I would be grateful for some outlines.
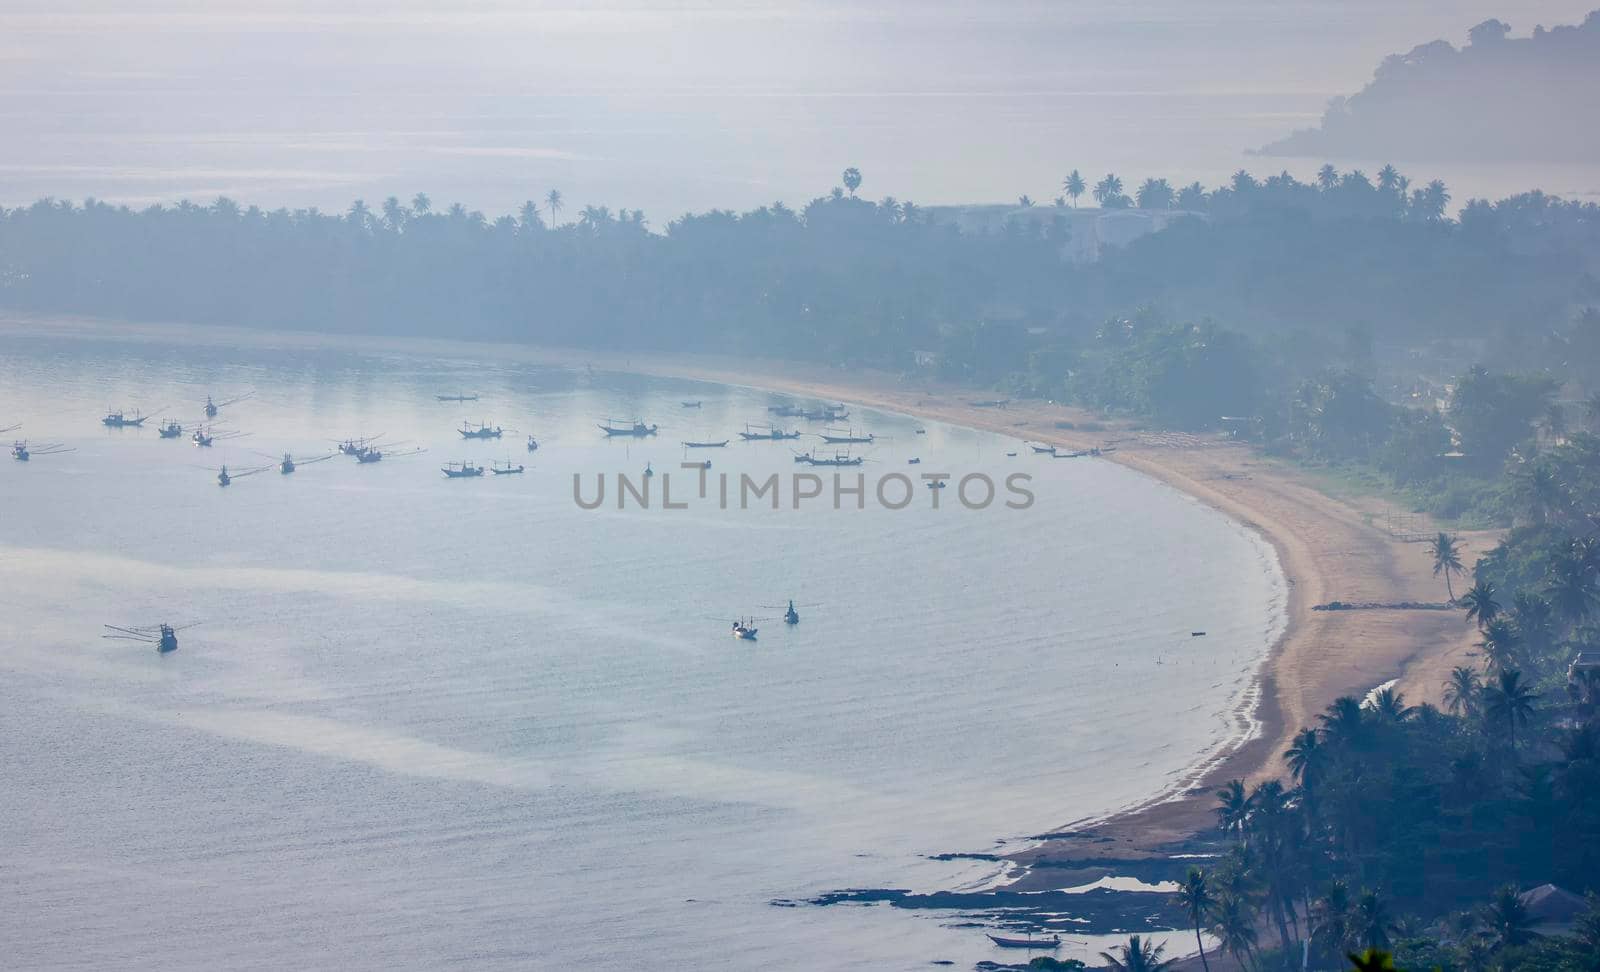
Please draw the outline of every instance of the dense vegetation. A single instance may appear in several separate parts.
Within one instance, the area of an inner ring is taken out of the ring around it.
[[[1600,646],[1600,437],[1583,432],[1547,451],[1509,487],[1521,525],[1479,563],[1458,602],[1480,630],[1479,665],[1456,668],[1444,690],[1446,710],[1412,705],[1390,688],[1366,701],[1342,697],[1299,733],[1285,756],[1292,778],[1261,783],[1250,792],[1237,780],[1218,792],[1218,824],[1233,840],[1228,854],[1210,869],[1193,869],[1178,899],[1199,928],[1209,928],[1223,949],[1251,968],[1298,967],[1305,949],[1314,968],[1339,967],[1343,956],[1370,948],[1390,950],[1401,968],[1594,970],[1600,964],[1600,828],[1600,670],[1572,670],[1578,652]],[[1539,937],[1518,891],[1547,883],[1591,896],[1589,910],[1567,936]],[[1442,533],[1433,543],[1434,563],[1445,582],[1464,570],[1455,539]]]

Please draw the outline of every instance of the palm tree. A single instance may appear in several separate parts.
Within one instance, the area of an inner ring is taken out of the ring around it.
[[[396,196],[391,195],[385,199],[382,205],[383,221],[386,228],[393,232],[398,232],[403,229],[406,219],[406,212],[404,207]]]
[[[1029,195],[1024,194],[1018,198],[1017,205],[1022,208],[1028,208],[1033,206],[1034,202]]]
[[[1382,723],[1393,725],[1409,720],[1415,713],[1416,709],[1405,704],[1404,694],[1396,691],[1393,687],[1385,687],[1375,695],[1372,708]]]
[[[1547,462],[1535,462],[1518,469],[1511,480],[1519,501],[1536,524],[1547,523],[1551,513],[1566,505],[1562,487],[1555,472]]]
[[[1093,187],[1092,194],[1098,203],[1103,207],[1122,194],[1123,184],[1119,177],[1114,174],[1109,174]]]
[[[431,199],[425,192],[418,192],[413,197],[411,201],[411,208],[414,213],[418,215],[427,215],[431,210]]]
[[[1325,192],[1335,189],[1339,183],[1339,172],[1330,164],[1324,164],[1317,172],[1316,180],[1319,188]]]
[[[1574,543],[1554,556],[1548,568],[1546,596],[1556,611],[1574,625],[1580,624],[1600,600],[1600,593],[1596,592],[1594,572],[1591,565],[1592,555],[1586,547],[1580,546],[1581,540]]]
[[[1196,181],[1178,191],[1174,204],[1176,209],[1191,211],[1199,211],[1206,208],[1207,194],[1203,185]]]
[[[372,219],[370,209],[364,200],[357,199],[351,203],[347,213],[347,221],[359,231],[366,231],[369,227]]]
[[[1119,972],[1159,972],[1170,967],[1174,960],[1162,960],[1162,955],[1166,946],[1156,944],[1133,934],[1125,945],[1119,947],[1120,958],[1108,952],[1101,952],[1100,957],[1104,960],[1106,968]]]
[[[1342,955],[1350,947],[1351,931],[1351,918],[1348,888],[1343,881],[1334,881],[1312,908],[1312,939],[1328,952],[1336,956]]]
[[[1398,185],[1399,173],[1392,164],[1386,164],[1378,171],[1378,186],[1381,191],[1392,194],[1397,190]]]
[[[1211,913],[1214,903],[1207,884],[1204,872],[1199,867],[1191,866],[1188,870],[1186,877],[1172,903],[1176,907],[1183,908],[1195,930],[1197,945],[1205,972],[1209,972],[1209,963],[1206,957],[1200,930]]]
[[[1218,817],[1219,827],[1224,834],[1232,832],[1242,841],[1245,831],[1245,827],[1251,808],[1241,779],[1229,780],[1216,794],[1219,802],[1215,809]]]
[[[862,175],[859,169],[853,166],[845,169],[842,174],[842,183],[853,197],[862,182]]]
[[[1338,748],[1361,749],[1368,737],[1368,728],[1360,700],[1352,696],[1345,696],[1335,699],[1318,718],[1322,725],[1322,732],[1326,743]]]
[[[1433,560],[1433,575],[1438,577],[1442,572],[1445,576],[1450,603],[1455,601],[1451,584],[1451,575],[1464,573],[1457,539],[1441,531],[1431,543],[1431,553]]]
[[[522,232],[526,232],[543,227],[538,212],[538,206],[530,200],[525,202],[521,208],[519,216],[519,225]]]
[[[1390,944],[1389,932],[1394,928],[1386,905],[1374,891],[1364,889],[1359,897],[1353,916],[1353,931],[1357,940],[1368,949],[1387,949]]]
[[[1482,924],[1495,944],[1496,950],[1526,944],[1533,936],[1531,929],[1533,923],[1514,885],[1507,885],[1500,888],[1481,913]]]
[[[1485,715],[1492,724],[1504,724],[1510,744],[1515,750],[1515,736],[1518,725],[1526,727],[1534,711],[1533,703],[1539,696],[1521,681],[1520,671],[1501,671],[1497,684],[1487,687],[1484,692]]]
[[[1553,610],[1549,602],[1543,598],[1527,592],[1520,592],[1514,597],[1510,615],[1521,642],[1537,657],[1541,657],[1548,651],[1555,641]]]
[[[1086,191],[1086,183],[1078,170],[1074,169],[1066,178],[1062,185],[1063,190],[1072,201],[1074,209],[1076,207],[1078,198]]]
[[[557,226],[557,218],[563,207],[563,195],[558,189],[550,189],[545,198],[546,208],[550,215],[550,223],[552,227]]]
[[[1466,606],[1466,617],[1470,621],[1475,619],[1480,629],[1484,628],[1499,616],[1501,609],[1500,605],[1495,599],[1496,590],[1492,585],[1478,580],[1463,595],[1459,602]]]
[[[1294,736],[1291,747],[1285,751],[1284,755],[1293,777],[1308,794],[1313,790],[1325,771],[1329,756],[1327,747],[1322,744],[1322,737],[1312,728],[1303,728]]]
[[[911,201],[905,201],[900,204],[900,217],[902,222],[907,223],[915,223],[920,217],[922,212],[921,208]]]
[[[1444,700],[1450,714],[1458,716],[1471,716],[1475,714],[1482,687],[1481,680],[1472,668],[1465,666],[1458,666],[1453,669],[1450,677],[1444,687]]]
[[[1497,619],[1489,624],[1484,630],[1484,638],[1477,644],[1486,661],[1486,670],[1493,675],[1512,669],[1516,665],[1515,653],[1521,639],[1512,625],[1505,621]]]
[[[1165,178],[1158,179],[1146,179],[1137,192],[1137,206],[1142,209],[1169,209],[1173,207],[1175,193]]]
[[[1247,962],[1254,964],[1254,951],[1257,939],[1254,918],[1244,900],[1234,895],[1226,895],[1218,903],[1213,913],[1212,933],[1218,939],[1221,946],[1241,967],[1246,967]]]

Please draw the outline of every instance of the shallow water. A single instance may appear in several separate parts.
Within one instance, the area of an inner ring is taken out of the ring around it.
[[[877,433],[867,480],[902,471],[1032,475],[1033,508],[965,510],[949,494],[936,512],[922,487],[907,510],[761,509],[578,509],[573,474],[680,474],[681,438],[730,437],[779,398],[755,390],[522,364],[464,344],[448,357],[165,342],[64,338],[0,324],[0,424],[77,450],[0,469],[0,787],[1,953],[22,968],[508,967],[900,968],[1008,957],[950,916],[873,907],[775,908],[768,903],[849,886],[947,888],[992,878],[983,867],[925,859],[943,851],[979,851],[1138,801],[1172,785],[1242,724],[1237,708],[1282,618],[1284,587],[1270,548],[1255,535],[1173,490],[1103,460],[1047,460],[1000,436],[855,409],[849,424]],[[106,408],[140,405],[191,422],[205,397],[256,393],[217,422],[251,434],[207,449],[98,424]],[[342,456],[281,477],[274,469],[219,490],[205,466],[266,464],[260,453],[330,451],[336,438],[379,433],[428,448],[426,454],[360,467]],[[735,444],[708,452],[715,473],[792,474],[790,443]],[[102,624],[143,624],[202,620],[172,656],[100,637]],[[511,457],[529,464],[526,475],[446,482],[442,461]],[[723,619],[802,602],[798,628],[767,620],[755,644],[730,639]],[[517,434],[491,446],[465,446],[453,428],[467,418],[537,433],[542,447],[529,456]],[[605,417],[660,422],[655,439],[606,442],[594,426]],[[479,403],[437,404],[434,394],[478,391]]]

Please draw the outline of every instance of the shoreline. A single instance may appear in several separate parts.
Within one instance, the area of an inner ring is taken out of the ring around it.
[[[1086,871],[1117,862],[1152,861],[1191,849],[1214,831],[1212,791],[1231,778],[1254,784],[1283,772],[1282,753],[1291,737],[1339,695],[1360,695],[1393,678],[1412,703],[1439,701],[1444,677],[1471,650],[1473,630],[1456,611],[1311,611],[1328,600],[1386,602],[1439,600],[1441,587],[1422,546],[1390,535],[1375,520],[1383,510],[1378,500],[1341,500],[1318,491],[1306,473],[1258,455],[1251,447],[1206,437],[1146,430],[1077,409],[1030,399],[995,408],[973,405],[993,392],[863,370],[842,371],[809,364],[673,352],[644,354],[375,335],[331,335],[208,325],[178,325],[0,312],[0,327],[105,337],[111,327],[119,340],[231,340],[243,344],[361,350],[390,349],[461,356],[463,349],[481,350],[486,357],[704,381],[853,404],[1076,450],[1116,443],[1117,451],[1102,458],[1147,475],[1224,514],[1271,545],[1287,585],[1286,620],[1277,640],[1267,651],[1240,715],[1255,720],[1254,732],[1241,741],[1224,742],[1173,787],[1128,807],[1079,818],[1033,840],[1033,846],[1001,856],[1022,873],[1003,879],[999,891],[1041,891],[1081,885]],[[1461,535],[1467,564],[1498,538],[1493,530]]]

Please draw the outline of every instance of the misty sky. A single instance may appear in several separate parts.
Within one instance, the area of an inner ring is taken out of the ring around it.
[[[1350,0],[1100,2],[615,3],[559,4],[393,0],[206,2],[7,0],[0,7],[0,107],[7,151],[0,155],[0,203],[15,204],[44,195],[143,202],[228,194],[250,202],[343,208],[350,200],[416,192],[497,212],[558,186],[573,204],[643,207],[657,228],[686,209],[802,201],[828,190],[848,163],[866,171],[863,193],[929,203],[1050,198],[1066,170],[1218,181],[1234,168],[1314,170],[1316,161],[1245,160],[1242,151],[1314,122],[1330,96],[1359,90],[1382,57],[1439,37],[1461,44],[1470,25],[1498,15],[1523,35],[1537,24],[1578,23],[1597,0],[1354,2]],[[1465,191],[1510,191],[1534,180],[1554,192],[1600,189],[1591,171],[1418,166],[1418,175],[1444,174]]]

